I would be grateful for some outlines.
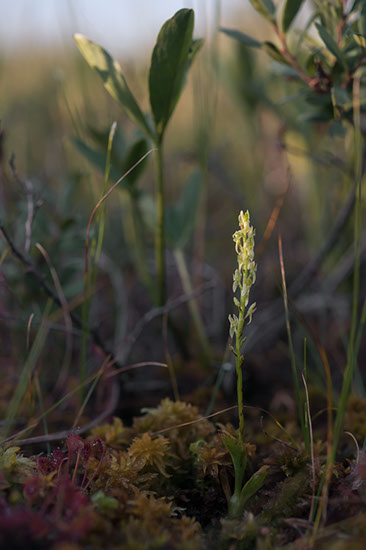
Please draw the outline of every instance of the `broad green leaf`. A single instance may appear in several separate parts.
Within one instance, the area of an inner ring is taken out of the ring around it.
[[[220,27],[219,30],[230,37],[234,39],[247,46],[257,48],[261,48],[262,44],[262,43],[251,37],[237,30]]]
[[[247,457],[243,447],[242,443],[229,434],[222,434],[221,437],[223,443],[228,450],[231,456],[233,462],[235,473],[235,486],[241,487],[245,472],[247,463]]]
[[[129,149],[122,163],[121,168],[121,172],[119,176],[120,177],[130,169],[147,153],[148,147],[147,141],[143,138],[142,138],[133,143]],[[133,187],[145,169],[147,164],[144,160],[134,168],[128,176],[124,180],[129,186],[131,188]]]
[[[322,40],[328,49],[337,59],[342,65],[345,65],[345,60],[342,51],[335,40],[330,34],[324,26],[318,23],[315,24],[315,25]]]
[[[275,21],[275,16],[276,8],[272,0],[249,0],[252,5],[258,13],[259,13],[264,17],[271,22]]]
[[[336,106],[343,106],[347,104],[350,100],[350,95],[347,91],[347,90],[339,86],[333,86],[331,92],[332,101],[335,107]]]
[[[94,149],[88,145],[78,137],[73,137],[72,140],[73,143],[80,153],[95,167],[104,174],[106,159],[106,155],[104,151]],[[111,174],[113,174],[113,165],[111,169]]]
[[[245,504],[262,486],[268,473],[269,467],[270,466],[266,465],[261,467],[258,471],[254,473],[244,486],[241,492],[240,499],[240,504],[242,508]]]
[[[87,127],[88,133],[92,140],[98,147],[98,149],[101,149],[106,152],[108,148],[109,137],[110,133],[110,128],[100,130],[92,126],[88,125]],[[117,127],[115,133],[112,146],[112,157],[122,158],[124,156],[126,149],[126,141],[120,127]]]
[[[189,9],[182,9],[164,24],[159,33],[152,55],[149,78],[150,102],[159,141],[161,140],[168,122],[175,108],[181,93],[189,61],[189,56],[192,40],[194,21],[194,11]]]
[[[132,121],[142,129],[142,130],[149,138],[154,139],[154,135],[147,121],[131,91],[130,90],[124,77],[120,65],[111,56],[107,51],[97,44],[91,41],[81,34],[75,34],[74,38],[81,53],[90,66],[99,74],[106,88],[112,96],[121,106]]]
[[[298,13],[303,3],[303,0],[286,0],[283,8],[282,21],[282,26],[283,32],[287,32]]]
[[[363,38],[365,38],[366,36],[366,4],[363,4],[360,14],[358,22],[358,29]],[[363,46],[365,49],[365,40],[363,40]]]
[[[171,246],[176,249],[182,249],[187,243],[192,233],[196,218],[202,186],[202,178],[200,172],[196,171],[190,177],[185,185],[180,199],[177,204],[166,207],[166,214],[165,221],[166,237]]]
[[[112,162],[110,174],[110,178],[115,182],[134,165],[147,151],[147,143],[145,139],[141,138],[135,142],[118,158],[115,151],[112,155]],[[106,150],[96,150],[88,145],[80,139],[75,137],[72,141],[80,153],[94,166],[104,175],[106,160]],[[146,167],[146,163],[144,162],[138,165],[120,184],[119,189],[126,188],[126,186],[132,187]]]
[[[273,43],[266,41],[263,44],[263,48],[271,58],[280,63],[284,64],[289,65],[289,63],[285,58],[278,48]]]

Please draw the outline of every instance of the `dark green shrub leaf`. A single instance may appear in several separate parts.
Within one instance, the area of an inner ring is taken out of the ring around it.
[[[147,120],[141,110],[132,93],[129,88],[121,70],[120,66],[110,55],[107,51],[97,44],[91,41],[81,34],[75,34],[74,38],[81,53],[90,66],[99,74],[106,88],[112,96],[121,106],[132,121],[141,128],[144,133],[149,137],[154,139],[153,133],[147,122]]]
[[[252,5],[256,10],[259,13],[264,17],[272,23],[275,19],[275,13],[276,9],[274,3],[270,0],[249,0]]]
[[[122,163],[120,177],[134,166],[146,153],[148,149],[148,145],[147,141],[143,138],[136,140],[128,150],[124,159]],[[128,176],[124,180],[130,188],[133,187],[145,169],[147,164],[144,160],[134,168]]]
[[[358,22],[358,29],[361,35],[365,38],[366,36],[366,5],[365,3],[362,7],[360,14],[360,16]],[[365,46],[365,39],[362,44],[364,48]]]
[[[73,143],[78,150],[90,163],[100,171],[104,173],[106,161],[106,153],[100,150],[96,150],[88,145],[78,137],[73,137],[72,140]],[[112,164],[111,171],[111,175],[114,180],[116,174]]]
[[[189,62],[189,57],[192,40],[194,21],[194,11],[187,9],[182,9],[164,24],[159,33],[152,55],[149,79],[150,102],[159,140],[161,140],[166,126],[172,114],[180,96]]]
[[[280,63],[284,64],[289,65],[289,63],[285,58],[278,48],[273,43],[266,41],[263,44],[263,48],[271,58]]]
[[[345,59],[342,51],[333,37],[332,37],[324,26],[318,23],[315,24],[315,25],[322,40],[328,49],[337,59],[342,65],[345,65]]]
[[[282,19],[282,28],[284,32],[287,32],[299,11],[303,3],[303,0],[286,0],[284,5]]]
[[[116,154],[112,154],[112,162],[110,176],[113,181],[116,181],[125,173],[147,152],[148,146],[147,142],[143,137],[135,142],[118,158]],[[97,150],[91,147],[75,136],[72,141],[80,153],[95,167],[104,175],[106,162],[106,150]],[[140,176],[146,167],[146,163],[142,162],[121,182],[119,189],[133,186]]]
[[[181,249],[186,245],[192,233],[194,226],[199,203],[200,195],[202,187],[202,177],[200,172],[196,171],[190,177],[186,183],[183,190],[182,196],[177,204],[166,207],[166,215],[165,219],[166,235],[168,241],[172,248]]]
[[[257,48],[261,48],[262,44],[262,43],[251,37],[237,30],[220,27],[219,30],[230,37],[238,41],[246,46]]]

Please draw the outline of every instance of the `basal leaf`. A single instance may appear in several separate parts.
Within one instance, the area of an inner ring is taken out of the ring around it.
[[[168,122],[178,101],[183,85],[189,62],[189,56],[192,40],[194,21],[194,11],[189,9],[182,9],[164,24],[159,33],[152,55],[149,78],[150,103],[159,140],[161,140]]]
[[[251,477],[245,484],[241,492],[240,499],[240,503],[241,507],[244,507],[245,503],[261,488],[264,482],[268,472],[269,467],[270,466],[266,465],[261,467],[258,471],[254,473]]]
[[[283,8],[282,21],[282,26],[283,32],[287,32],[299,11],[303,3],[303,0],[286,0]]]
[[[259,13],[264,17],[271,22],[275,21],[275,16],[276,8],[272,0],[249,0],[252,5],[256,10]]]
[[[146,119],[128,86],[123,74],[120,65],[111,56],[107,51],[97,44],[91,41],[81,34],[75,34],[74,38],[81,53],[90,66],[99,74],[106,88],[112,96],[121,106],[132,121],[142,129],[142,130],[149,138],[154,139],[154,135],[148,124]]]
[[[262,43],[251,37],[237,30],[220,27],[219,30],[230,37],[234,39],[247,46],[257,48],[261,48],[262,44]]]
[[[335,40],[323,25],[316,23],[315,25],[318,31],[320,37],[328,49],[337,59],[342,65],[345,65],[345,59],[342,51]]]

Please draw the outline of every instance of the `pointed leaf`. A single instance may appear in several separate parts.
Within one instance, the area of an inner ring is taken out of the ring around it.
[[[299,11],[303,3],[303,0],[286,0],[284,5],[282,17],[282,28],[283,32],[287,32],[293,22]]]
[[[318,23],[315,24],[318,31],[320,37],[328,49],[337,59],[342,65],[346,64],[342,51],[335,40],[330,34],[324,26]]]
[[[182,9],[164,24],[159,33],[152,55],[149,79],[150,102],[159,140],[161,140],[166,126],[173,112],[181,93],[189,60],[189,56],[192,40],[194,21],[194,11],[189,9]]]
[[[182,249],[187,243],[192,233],[194,226],[199,203],[200,195],[202,187],[202,177],[200,172],[196,171],[189,178],[184,187],[181,198],[177,204],[166,207],[166,217],[165,221],[166,227],[166,237],[171,246],[176,249]]]
[[[104,173],[106,161],[106,155],[104,151],[94,149],[88,145],[78,137],[73,137],[72,141],[78,150],[86,159],[103,173]],[[112,170],[113,173],[113,167]]]
[[[196,56],[203,46],[204,42],[204,39],[194,39],[196,40],[192,40],[188,55],[188,67],[186,68],[190,68]]]
[[[243,447],[242,443],[229,434],[222,434],[221,437],[223,443],[228,450],[231,456],[233,462],[235,473],[235,485],[241,487],[245,472],[247,463],[247,457]]]
[[[271,58],[280,63],[284,64],[289,65],[289,63],[285,58],[278,48],[271,42],[265,41],[263,44],[263,48]]]
[[[241,492],[240,499],[240,505],[243,509],[245,504],[262,486],[268,473],[269,467],[270,466],[266,465],[261,467],[258,471],[254,473],[244,486]]]
[[[358,29],[363,39],[362,43],[362,47],[365,48],[366,28],[366,5],[365,3],[362,7],[359,18],[358,23]]]
[[[149,138],[154,139],[153,133],[147,122],[147,121],[131,91],[130,90],[122,73],[120,65],[115,61],[107,51],[97,44],[91,41],[81,34],[75,34],[74,38],[81,53],[90,66],[99,74],[106,88],[112,96],[121,106],[132,121],[142,129],[142,130]]]
[[[251,37],[237,30],[220,27],[219,31],[238,41],[248,47],[261,48],[262,44],[262,43]]]
[[[122,163],[120,177],[125,173],[141,159],[146,153],[148,149],[148,145],[147,141],[143,137],[132,144],[132,145],[128,150],[124,159]],[[135,169],[123,180],[127,183],[130,188],[133,187],[145,169],[148,164],[144,161],[137,165]]]
[[[249,0],[255,10],[268,20],[271,22],[274,22],[276,9],[274,3],[270,0]]]
[[[88,124],[87,127],[88,133],[96,145],[106,153],[107,152],[110,132],[110,128],[106,128],[102,130],[100,130]],[[125,138],[122,132],[120,127],[117,127],[115,133],[112,146],[112,158],[115,156],[116,160],[122,158],[126,151],[126,143]]]

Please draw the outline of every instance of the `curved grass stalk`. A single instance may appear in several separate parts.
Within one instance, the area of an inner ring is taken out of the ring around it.
[[[165,305],[166,289],[165,258],[165,236],[164,221],[165,201],[164,186],[165,188],[164,179],[163,157],[162,150],[162,141],[161,139],[155,155],[156,163],[156,198],[157,212],[156,241],[155,245],[156,253],[157,279],[157,304],[159,308]]]

